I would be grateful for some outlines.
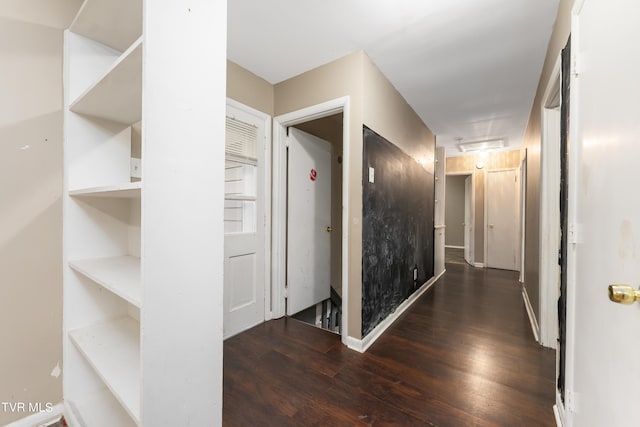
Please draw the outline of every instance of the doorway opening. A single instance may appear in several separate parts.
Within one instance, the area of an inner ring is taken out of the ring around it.
[[[342,303],[342,265],[341,261],[342,205],[342,144],[343,114],[339,113],[290,126],[288,130],[287,165],[287,296],[285,303],[286,315],[313,325],[340,334]]]
[[[340,334],[345,343],[348,330],[348,260],[347,253],[348,231],[348,187],[346,183],[348,175],[349,121],[348,96],[274,118],[272,276],[272,317],[289,316]]]
[[[470,265],[474,266],[474,208],[473,173],[456,173],[446,175],[445,196],[445,224],[447,232],[445,239],[445,248],[452,252],[452,249],[463,250],[464,261]],[[453,263],[453,257],[447,261]]]

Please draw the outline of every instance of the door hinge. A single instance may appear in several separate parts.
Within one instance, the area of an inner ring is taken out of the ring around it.
[[[288,298],[288,285],[285,285],[284,290],[284,297],[285,299]]]

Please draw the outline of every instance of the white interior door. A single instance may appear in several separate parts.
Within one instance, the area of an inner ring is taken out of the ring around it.
[[[638,70],[640,66],[640,27],[637,22],[640,11],[640,2],[623,0],[586,0],[576,3],[572,40],[573,64],[577,64],[578,69],[572,69],[570,114],[572,126],[569,173],[569,262],[567,329],[567,411],[570,426],[640,426],[640,411],[629,409],[640,401],[640,374],[635,367],[640,359],[640,303],[625,306],[608,302],[607,285],[614,283],[629,284],[636,290],[640,284],[640,198],[638,194],[638,164],[640,157],[640,114]]]
[[[517,177],[516,170],[505,170],[503,171],[488,171],[486,175],[486,190],[485,194],[486,204],[486,219],[487,227],[486,232],[487,244],[486,261],[487,267],[511,270],[517,270],[517,252],[520,248],[517,246],[518,224],[517,193]]]
[[[264,116],[228,105],[226,124],[226,151],[224,225],[225,230],[224,249],[224,338],[229,337],[260,323],[265,320],[265,208],[265,120]]]
[[[473,242],[472,230],[473,230],[472,224],[473,220],[472,215],[473,215],[472,202],[472,176],[470,175],[465,178],[465,183],[464,226],[464,257],[467,263],[473,264],[473,250],[472,246]]]
[[[331,143],[296,129],[289,128],[288,159],[287,272],[287,315],[292,315],[330,297],[330,242],[331,212]]]

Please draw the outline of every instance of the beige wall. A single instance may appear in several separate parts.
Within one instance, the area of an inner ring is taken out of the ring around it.
[[[417,114],[395,88],[365,54],[363,65],[364,79],[363,104],[363,112],[364,124],[417,160],[424,161],[424,166],[430,173],[434,174],[435,135],[423,122]]]
[[[349,126],[349,151],[343,157],[349,161],[349,175],[344,178],[348,180],[349,194],[348,218],[349,228],[349,236],[348,255],[350,268],[348,272],[349,284],[348,306],[349,326],[348,335],[355,338],[361,338],[362,260],[362,134],[362,126],[365,124],[409,154],[419,159],[427,153],[431,153],[430,158],[424,159],[430,161],[433,169],[433,147],[436,138],[402,97],[375,66],[363,51],[359,51],[275,85],[274,106],[274,116],[280,115],[344,96],[350,96],[349,122],[345,122],[345,126]]]
[[[62,249],[61,222],[63,101],[62,96],[62,31],[35,24],[0,18],[0,124],[0,269],[0,388],[0,402],[50,403],[57,404],[62,400],[62,376],[52,376],[52,370],[62,362]],[[0,426],[28,415],[24,413],[5,413],[0,405]]]
[[[474,263],[484,263],[484,236],[485,232],[484,228],[485,208],[485,171],[494,170],[516,168],[520,167],[521,157],[521,150],[508,151],[489,153],[486,159],[482,159],[479,155],[472,155],[453,157],[447,158],[446,168],[447,174],[456,174],[467,173],[473,175],[474,209],[474,221],[475,225],[474,236]],[[484,169],[477,169],[476,164],[482,160],[485,164]]]
[[[263,79],[231,61],[227,61],[227,97],[228,97],[272,116],[274,105],[274,86]]]
[[[540,169],[541,147],[541,112],[543,97],[551,75],[553,68],[562,49],[566,44],[570,33],[571,15],[574,0],[560,0],[559,9],[547,53],[522,145],[527,149],[527,192],[526,209],[525,286],[534,311],[537,318],[539,314],[539,262],[540,242],[539,238],[540,228]]]

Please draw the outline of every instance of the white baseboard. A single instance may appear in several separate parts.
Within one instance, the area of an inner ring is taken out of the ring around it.
[[[53,421],[60,417],[63,413],[64,408],[62,402],[52,407],[49,412],[45,412],[45,411],[32,414],[28,416],[5,425],[5,427],[37,427],[41,425],[50,421]]]
[[[479,263],[475,262],[474,264],[473,262],[473,266],[477,268],[484,268],[484,263]]]
[[[345,343],[350,349],[363,353],[385,332],[387,328],[391,326],[403,313],[443,275],[447,271],[445,270],[428,281],[424,284],[406,300],[399,305],[396,310],[392,313],[380,323],[370,332],[363,339],[359,339],[347,336]]]
[[[553,406],[554,417],[556,422],[556,426],[559,427],[563,427],[563,423],[559,413],[558,406],[556,405]]]
[[[540,332],[537,320],[530,301],[527,291],[525,286],[523,284],[522,289],[522,294],[525,306],[530,322],[533,333],[536,341],[540,343]]]
[[[565,424],[565,412],[563,403],[560,394],[558,390],[556,390],[556,403],[553,407],[554,416],[555,418],[557,427],[563,427]]]
[[[447,245],[445,245],[445,248],[458,249],[464,249],[464,246]]]

